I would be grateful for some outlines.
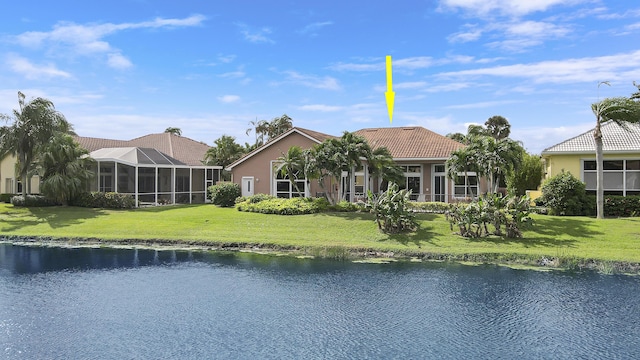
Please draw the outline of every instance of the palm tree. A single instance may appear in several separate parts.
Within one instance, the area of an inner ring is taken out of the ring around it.
[[[347,172],[347,178],[351,187],[352,176],[356,167],[361,166],[363,158],[365,160],[372,158],[372,151],[365,138],[350,132],[345,131],[339,141],[339,150],[342,156],[342,170]],[[345,201],[347,192],[342,181],[341,182],[341,198]],[[353,196],[353,191],[351,191],[351,196]]]
[[[276,170],[280,175],[289,179],[292,189],[295,188],[297,193],[301,193],[302,192],[297,183],[300,179],[300,175],[304,176],[305,172],[305,158],[303,150],[298,146],[293,146],[288,149],[287,153],[283,153],[277,160]]]
[[[90,169],[93,160],[87,156],[89,152],[81,147],[75,142],[71,136],[64,134],[59,134],[44,148],[40,155],[39,168],[43,182],[41,190],[45,196],[61,204],[65,205],[79,194],[87,189],[88,183],[94,174]]]
[[[468,187],[468,172],[473,171],[478,171],[478,167],[476,165],[475,153],[468,146],[457,150],[451,153],[450,157],[446,160],[445,164],[447,176],[450,179],[455,181],[458,178],[460,173],[464,173],[465,187]],[[469,189],[465,188],[465,195]]]
[[[475,163],[477,164],[477,169],[478,175],[485,176],[488,181],[488,193],[496,193],[500,182],[500,176],[506,176],[517,166],[518,160],[522,150],[521,146],[516,142],[508,138],[497,140],[489,136],[476,137],[469,147],[469,151],[473,153]]]
[[[61,113],[56,111],[52,101],[42,98],[36,98],[26,102],[24,93],[18,92],[19,110],[13,110],[13,116],[0,115],[6,121],[14,120],[12,125],[0,127],[0,160],[8,155],[14,155],[18,159],[16,172],[22,181],[22,194],[26,195],[28,191],[27,183],[29,170],[33,165],[40,150],[58,133],[67,133],[72,131],[72,127]]]
[[[403,182],[405,177],[401,168],[395,163],[391,154],[386,147],[379,147],[372,151],[369,159],[367,159],[368,163],[368,169],[371,176],[382,179],[383,183],[380,189],[381,191],[386,190],[387,183],[394,183],[399,184]]]
[[[173,134],[174,135],[181,136],[182,134],[182,132],[180,128],[174,127],[167,127],[164,132],[167,133]]]
[[[245,148],[235,142],[235,138],[228,135],[223,135],[214,141],[215,146],[208,149],[205,155],[204,164],[207,165],[218,165],[223,167],[222,176],[223,174],[223,180],[230,180],[230,174],[224,169],[229,165],[240,158],[245,154]]]
[[[596,125],[594,131],[594,136],[596,148],[596,166],[597,170],[596,185],[596,200],[597,218],[600,219],[604,218],[604,191],[603,186],[604,182],[603,175],[603,137],[601,129],[601,125],[606,122],[612,121],[620,125],[624,128],[626,122],[636,122],[640,121],[640,103],[634,99],[640,98],[640,86],[639,91],[630,98],[622,97],[607,98],[591,105],[592,111],[596,117]],[[608,83],[604,82],[603,83],[608,85]]]
[[[486,133],[491,136],[498,140],[503,139],[509,137],[511,125],[505,117],[498,115],[496,115],[489,118],[485,123]]]

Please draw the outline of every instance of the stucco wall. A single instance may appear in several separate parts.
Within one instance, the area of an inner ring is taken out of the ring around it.
[[[6,157],[0,161],[0,193],[11,193],[15,192],[15,185],[17,180],[15,177],[15,171],[16,157],[10,155]],[[38,176],[34,176],[31,180],[31,193],[37,194],[40,191],[39,186],[40,181]],[[7,189],[7,180],[8,178],[13,180],[14,189]]]
[[[561,173],[563,170],[570,173],[577,178],[582,179],[582,160],[595,160],[595,153],[593,154],[563,155],[550,155],[544,156],[545,164],[545,176],[543,180],[550,178]],[[629,159],[640,159],[640,153],[627,153],[625,154],[604,154],[604,159],[618,160]]]
[[[316,142],[296,132],[292,132],[291,134],[270,145],[243,162],[232,169],[232,181],[237,184],[241,185],[242,177],[254,177],[254,193],[272,194],[272,162],[287,152],[290,147],[294,146],[298,146],[304,149],[311,148]],[[319,187],[316,181],[311,181],[310,195],[314,196],[318,192],[322,191]]]

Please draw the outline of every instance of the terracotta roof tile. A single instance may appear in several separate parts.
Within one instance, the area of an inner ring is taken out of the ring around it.
[[[636,123],[627,123],[625,127],[619,125],[612,121],[602,124],[601,129],[603,136],[603,152],[636,152],[640,151],[640,124]],[[543,150],[541,154],[562,153],[595,153],[595,140],[593,136],[594,128],[584,133]]]
[[[366,138],[372,149],[383,146],[388,148],[394,159],[444,159],[449,157],[452,152],[465,146],[465,145],[439,134],[421,127],[392,127],[388,128],[372,128],[359,130],[354,133]]]
[[[153,148],[188,165],[196,166],[201,165],[205,155],[210,146],[204,143],[193,140],[189,138],[167,133],[160,133],[156,134],[150,134],[130,140],[116,140],[95,138],[75,136],[74,139],[82,146],[91,152],[103,148],[139,147],[140,148]]]

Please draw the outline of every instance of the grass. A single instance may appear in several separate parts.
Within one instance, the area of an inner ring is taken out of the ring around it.
[[[421,228],[415,233],[400,235],[387,235],[379,232],[370,213],[332,213],[292,216],[285,216],[238,212],[234,209],[216,207],[212,205],[167,206],[127,210],[110,210],[69,207],[37,208],[16,208],[7,204],[0,204],[0,234],[5,237],[28,237],[64,239],[98,239],[117,242],[167,242],[179,244],[195,244],[214,247],[255,247],[277,249],[295,249],[306,255],[339,258],[346,258],[355,253],[377,257],[401,256],[443,260],[447,259],[519,264],[535,264],[547,259],[549,265],[567,268],[575,268],[587,265],[604,272],[615,272],[630,268],[637,273],[640,262],[640,218],[598,220],[585,217],[561,217],[534,215],[535,228],[525,232],[523,239],[508,239],[497,237],[474,239],[463,238],[452,233],[443,215],[417,214]]]

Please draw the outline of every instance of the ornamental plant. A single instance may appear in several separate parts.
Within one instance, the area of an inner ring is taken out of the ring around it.
[[[371,191],[368,191],[368,201],[366,206],[375,216],[377,225],[380,230],[386,233],[398,233],[412,231],[418,229],[418,224],[413,213],[408,206],[411,191],[403,190],[399,190],[398,185],[392,182],[388,189],[376,197]]]
[[[237,198],[241,196],[241,190],[239,185],[235,183],[227,182],[221,182],[208,188],[208,193],[207,195],[213,204],[223,207],[230,207],[234,206]]]

